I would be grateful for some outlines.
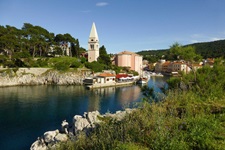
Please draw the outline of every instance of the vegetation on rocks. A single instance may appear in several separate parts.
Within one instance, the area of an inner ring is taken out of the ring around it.
[[[140,108],[129,114],[122,121],[117,121],[111,118],[105,119],[91,134],[80,134],[75,141],[70,141],[61,145],[60,149],[116,149],[120,150],[127,149],[169,149],[167,150],[176,149],[180,150],[199,149],[224,149],[225,145],[225,97],[223,93],[225,92],[225,79],[223,78],[225,75],[225,66],[222,60],[216,62],[214,68],[204,67],[193,73],[177,78],[175,82],[170,82],[172,79],[168,82],[170,87],[166,92],[166,96],[161,101],[157,102],[152,101],[152,96],[154,92],[145,87],[147,99],[140,104]],[[184,85],[187,88],[183,88]]]

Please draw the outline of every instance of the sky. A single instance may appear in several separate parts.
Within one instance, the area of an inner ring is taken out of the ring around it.
[[[205,42],[225,39],[225,0],[65,0],[61,1],[53,0],[0,0],[0,25],[9,25],[21,29],[24,23],[29,23],[40,26],[56,34],[63,34],[67,33],[71,34],[74,38],[79,39],[80,45],[87,50],[88,44],[88,40],[92,24],[94,21],[96,26],[99,38],[100,46],[104,45],[108,53],[118,53],[125,50],[133,52],[138,52],[144,50],[149,50],[166,49],[173,45],[176,42],[183,45],[199,42]]]

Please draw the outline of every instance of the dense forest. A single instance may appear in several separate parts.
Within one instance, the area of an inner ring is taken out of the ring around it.
[[[204,58],[216,58],[225,56],[225,40],[220,40],[216,41],[200,43],[196,43],[188,45],[190,46],[194,46],[196,50],[196,53],[201,55]]]
[[[31,56],[34,57],[44,57],[58,55],[66,55],[64,51],[68,48],[67,47],[71,46],[71,48],[69,54],[71,56],[79,56],[79,53],[83,50],[79,45],[79,40],[72,37],[69,33],[63,34],[55,34],[50,32],[42,27],[38,26],[35,26],[29,23],[24,23],[23,27],[20,30],[15,27],[7,25],[5,26],[0,26],[0,53],[9,56],[22,58],[26,58]]]
[[[196,53],[200,55],[204,58],[216,58],[225,56],[225,40],[221,40],[217,41],[208,42],[200,43],[196,43],[182,46],[185,47],[191,46],[195,48]],[[138,52],[138,54],[143,55],[145,60],[146,59],[149,60],[151,62],[155,62],[159,59],[163,58],[167,59],[169,53],[169,49],[164,49],[162,50],[147,50]]]

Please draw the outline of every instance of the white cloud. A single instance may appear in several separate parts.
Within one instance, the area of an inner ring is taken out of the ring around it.
[[[100,2],[95,4],[97,5],[95,6],[102,7],[108,5],[108,3],[106,2]]]

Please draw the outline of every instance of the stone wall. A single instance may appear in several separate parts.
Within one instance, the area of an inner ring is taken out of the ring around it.
[[[46,72],[47,71],[52,69],[50,68],[19,68],[16,73],[17,74],[32,74],[36,76],[39,76]]]

